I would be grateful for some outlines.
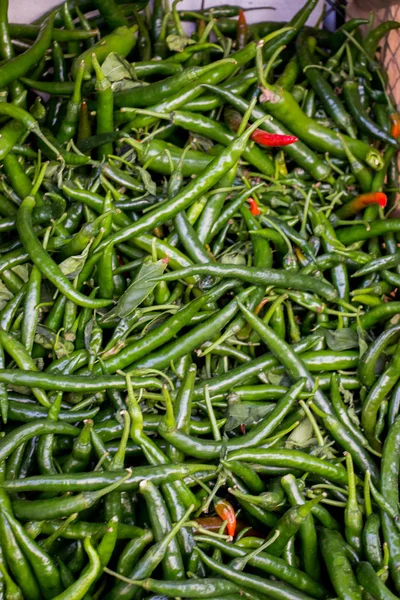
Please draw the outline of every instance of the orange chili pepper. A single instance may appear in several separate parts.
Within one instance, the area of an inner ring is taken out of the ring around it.
[[[253,216],[257,216],[262,213],[261,212],[256,202],[253,198],[249,198],[248,201],[250,205],[250,211]]]
[[[271,298],[267,297],[264,297],[262,301],[258,304],[254,312],[255,315],[258,315],[261,310],[267,303],[271,302]]]
[[[235,511],[233,507],[227,500],[218,498],[214,500],[214,507],[217,514],[223,521],[227,521],[227,532],[230,537],[234,537],[236,529],[236,515]]]
[[[399,113],[395,112],[397,113],[393,113],[389,116],[392,122],[391,134],[394,138],[398,139],[400,136],[400,117]]]
[[[209,517],[199,517],[195,519],[198,524],[204,529],[218,533],[221,527],[223,521],[220,517],[216,516]],[[236,523],[236,533],[238,534],[244,529],[248,527],[248,523],[238,520]],[[252,529],[246,532],[245,537],[250,536],[263,537],[263,533],[254,529]]]
[[[371,192],[360,195],[346,203],[335,212],[336,216],[341,219],[346,219],[356,214],[362,210],[366,207],[371,204],[377,204],[383,208],[387,205],[387,197],[385,193],[381,192]]]

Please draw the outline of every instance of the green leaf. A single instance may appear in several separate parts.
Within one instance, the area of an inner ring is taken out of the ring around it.
[[[115,52],[111,52],[104,61],[102,65],[102,70],[104,74],[111,83],[120,81],[124,79],[136,79],[133,67],[132,67],[128,61],[116,53]]]
[[[137,172],[140,177],[147,192],[152,195],[156,195],[157,189],[156,183],[152,180],[150,173],[145,169],[141,167],[135,166],[135,172]]]
[[[66,340],[60,335],[57,336],[55,332],[51,329],[43,325],[39,324],[37,327],[35,335],[35,342],[40,345],[44,348],[48,350],[53,350],[55,353],[57,358],[61,358],[70,354],[74,351],[74,344],[70,341]]]
[[[91,333],[91,337],[89,345],[87,348],[88,352],[94,354],[96,357],[101,348],[102,343],[103,333],[102,329],[98,326],[97,321],[94,316],[93,320],[93,327]]]
[[[228,419],[223,430],[226,432],[231,431],[243,424],[249,426],[253,425],[273,410],[275,405],[272,403],[266,403],[254,404],[252,406],[238,402],[233,402],[228,409]]]
[[[90,244],[88,244],[84,251],[79,255],[69,257],[59,264],[59,268],[60,268],[64,275],[70,279],[74,279],[81,271],[86,261],[88,253],[90,248]]]
[[[177,52],[181,52],[189,45],[195,44],[197,42],[190,37],[175,35],[176,34],[171,34],[167,36],[166,41],[170,51]]]
[[[24,282],[27,282],[29,278],[30,273],[28,268],[27,265],[18,265],[14,267],[13,266],[12,270],[15,274],[19,276]]]
[[[368,344],[366,340],[367,336],[367,334],[365,330],[360,327],[357,327],[357,331],[359,350],[359,354],[360,358],[361,358],[368,348]]]
[[[214,146],[215,145],[213,141],[208,138],[197,133],[195,134],[190,134],[189,137],[189,142],[193,141],[199,149],[203,150],[203,151],[208,153]]]
[[[145,84],[135,81],[129,79],[125,79],[120,81],[114,82],[111,85],[111,87],[113,92],[123,91],[129,89],[133,89],[133,88],[141,86]],[[132,112],[132,116],[133,115],[136,113]],[[132,117],[133,120],[133,116]]]
[[[344,328],[336,330],[331,330],[324,328],[320,329],[323,333],[327,344],[329,349],[336,351],[342,351],[350,349],[359,347],[359,341],[358,337],[357,332],[349,328]]]
[[[4,307],[13,296],[13,295],[4,284],[0,281],[0,310]]]
[[[267,376],[268,382],[272,385],[282,385],[282,382],[285,376],[284,374],[280,373],[275,373],[272,371],[268,371]]]
[[[325,460],[337,460],[336,451],[334,447],[334,441],[328,441],[325,445],[321,446],[315,445],[310,453],[314,456],[322,458]]]
[[[351,421],[358,427],[362,426],[360,420],[353,407],[350,407],[348,410],[348,414]]]
[[[166,310],[164,311],[159,313],[152,319],[145,324],[142,330],[142,336],[146,335],[148,333],[154,329],[158,327],[165,321],[169,318],[169,316],[175,313],[177,311],[171,310]]]
[[[54,351],[58,359],[70,355],[74,350],[74,344],[70,341],[66,340],[60,336],[59,336],[56,343],[54,347]]]
[[[92,335],[92,333],[95,322],[94,318],[91,318],[86,324],[84,331],[84,343],[85,347],[89,352],[90,348],[90,342]]]
[[[35,342],[41,346],[46,349],[53,349],[54,345],[56,341],[56,334],[53,330],[42,324],[38,324],[36,329],[35,338]]]
[[[294,430],[290,433],[285,445],[287,447],[306,447],[314,443],[315,440],[313,428],[308,418],[304,418]]]
[[[8,390],[14,392],[23,396],[28,397],[31,393],[31,389],[27,387],[14,385],[12,384],[8,384],[7,386]]]
[[[241,253],[229,253],[222,256],[221,261],[220,259],[221,264],[241,265],[245,265],[247,264],[245,256]]]
[[[107,322],[116,317],[123,318],[132,313],[147,297],[154,289],[158,283],[154,280],[162,275],[167,265],[167,261],[163,259],[153,263],[149,256],[143,263],[138,273],[133,281],[121,297],[115,307],[102,319],[103,323]]]

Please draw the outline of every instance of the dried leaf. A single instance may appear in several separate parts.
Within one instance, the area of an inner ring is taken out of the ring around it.
[[[260,95],[259,100],[260,103],[268,102],[272,103],[276,103],[280,101],[281,97],[272,90],[268,90],[264,88],[261,87],[262,94]]]

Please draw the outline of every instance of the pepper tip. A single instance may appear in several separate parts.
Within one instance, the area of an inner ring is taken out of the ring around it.
[[[387,198],[386,194],[382,192],[378,192],[377,195],[377,199],[380,207],[385,208],[387,204]]]

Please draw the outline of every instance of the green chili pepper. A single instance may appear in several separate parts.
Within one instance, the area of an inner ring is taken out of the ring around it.
[[[211,459],[219,456],[224,447],[231,451],[241,448],[250,447],[260,443],[264,439],[271,435],[293,406],[304,386],[305,380],[301,380],[290,388],[287,394],[277,403],[276,408],[261,421],[257,426],[252,428],[251,431],[237,440],[230,440],[227,442],[218,442],[204,441],[184,434],[177,430],[171,430],[166,423],[161,423],[159,429],[159,433],[169,442],[183,452],[195,456],[202,456]]]
[[[344,541],[339,532],[329,530],[322,527],[320,534],[320,543],[321,551],[331,579],[334,588],[339,597],[355,600],[362,598],[362,594],[349,561],[346,554]]]
[[[21,548],[31,564],[44,597],[51,599],[62,592],[60,577],[56,566],[48,554],[43,551],[37,543],[29,537],[17,520],[13,518],[10,513],[5,512],[5,517],[10,525],[13,532]]]
[[[83,544],[89,559],[89,564],[83,571],[80,577],[62,593],[58,595],[59,600],[67,600],[76,597],[83,597],[88,591],[101,572],[101,564],[100,559],[96,551],[93,547],[90,538],[85,538]]]
[[[329,130],[307,117],[301,110],[289,92],[270,85],[262,94],[260,98],[264,108],[270,114],[280,120],[286,126],[290,128],[291,132],[301,140],[308,143],[316,150],[330,153],[334,156],[345,158],[346,154],[338,137]],[[383,166],[380,154],[367,144],[356,139],[345,137],[345,140],[352,153],[359,159],[364,161],[375,170],[379,170]]]
[[[102,300],[90,299],[74,289],[57,265],[42,247],[35,234],[31,224],[31,217],[33,209],[35,206],[35,201],[32,197],[28,196],[23,202],[17,214],[17,227],[22,241],[33,261],[41,272],[45,274],[55,286],[62,290],[69,299],[82,306],[97,308],[108,305],[110,300]]]
[[[94,53],[100,65],[111,52],[116,52],[124,58],[132,51],[135,46],[136,42],[135,32],[137,31],[137,26],[129,27],[124,23],[108,35],[104,37],[97,43],[86,50],[80,55],[75,58],[72,67],[72,74],[74,79],[76,79],[82,62],[84,62],[85,67],[82,79],[89,80],[93,69],[92,58],[92,54]]]
[[[308,172],[317,180],[325,180],[329,178],[331,174],[331,168],[318,158],[318,156],[310,149],[300,141],[301,137],[299,136],[299,141],[295,143],[285,147],[285,151],[297,164]],[[239,97],[234,93],[215,86],[205,85],[206,88],[225,99],[233,106],[243,114],[249,107],[249,103]],[[266,120],[258,126],[269,133],[284,135],[290,135],[292,132],[287,129],[281,122],[275,119]],[[252,119],[258,119],[266,114],[262,109],[254,108],[252,112]]]
[[[399,374],[399,365],[400,345],[398,344],[392,359],[387,369],[376,382],[371,389],[364,403],[362,411],[362,422],[365,434],[373,448],[378,449],[381,445],[375,437],[375,424],[379,407],[384,400],[386,395],[394,386],[397,382]]]
[[[13,508],[16,516],[25,520],[49,519],[67,516],[86,509],[92,506],[102,497],[117,488],[120,484],[131,476],[131,472],[128,470],[127,474],[114,483],[100,490],[93,492],[84,492],[72,498],[62,498],[34,501],[20,500],[14,501]]]
[[[118,559],[117,571],[119,574],[127,576],[132,569],[144,550],[153,540],[153,536],[150,531],[138,538],[130,540],[125,546]]]
[[[368,589],[373,596],[380,600],[386,599],[385,600],[393,599],[396,597],[385,585],[383,581],[379,578],[374,569],[368,562],[361,562],[357,567],[357,579],[364,589]]]
[[[190,506],[179,522],[175,524],[164,538],[149,548],[145,555],[135,564],[129,575],[129,579],[143,579],[150,576],[156,568],[162,561],[166,553],[170,543],[182,527],[193,510],[194,506]],[[137,586],[125,583],[123,584],[118,582],[112,589],[110,593],[111,598],[121,598],[128,600],[134,597],[138,588]]]
[[[200,550],[197,550],[204,564],[210,568],[215,574],[222,575],[223,578],[233,582],[240,586],[251,589],[258,593],[268,594],[270,596],[272,595],[276,598],[284,598],[286,593],[292,588],[288,588],[283,584],[278,584],[270,580],[264,579],[256,575],[249,575],[233,569],[219,562],[215,561]],[[299,598],[298,593],[293,590],[292,593],[293,598]]]
[[[54,17],[54,13],[48,17],[48,18],[39,31],[38,36],[34,44],[25,52],[17,56],[10,58],[5,65],[2,66],[2,71],[0,77],[0,88],[4,87],[18,79],[19,77],[23,76],[33,67],[39,62],[49,48],[51,42]]]
[[[321,585],[316,582],[304,573],[286,564],[285,561],[268,553],[268,547],[265,552],[261,552],[249,559],[249,564],[269,574],[281,579],[295,588],[313,597],[319,598],[325,594]],[[237,558],[245,558],[247,554],[246,550],[241,548],[236,544],[229,544],[219,539],[209,537],[202,535],[196,535],[196,541],[209,544],[214,547],[221,549],[224,554]]]
[[[317,581],[321,581],[320,564],[318,550],[317,533],[312,514],[308,514],[304,521],[300,526],[299,533],[301,541],[303,556],[304,572]],[[287,495],[292,506],[299,504],[304,505],[305,501],[301,492],[293,475],[285,475],[281,481],[283,488]]]
[[[168,534],[172,527],[168,511],[161,494],[151,482],[145,481],[140,484],[140,492],[143,496],[147,505],[156,543],[159,542]],[[168,547],[167,552],[162,562],[163,575],[166,578],[175,580],[184,579],[184,570],[182,557],[176,537],[170,543]]]
[[[347,541],[357,552],[361,553],[361,534],[363,526],[362,514],[357,502],[356,493],[356,485],[352,458],[350,454],[346,452],[346,462],[348,474],[348,490],[349,492],[347,505],[345,511],[345,533]]]
[[[320,71],[314,67],[314,59],[309,51],[307,33],[304,29],[297,38],[296,46],[299,63],[309,82],[322,103],[326,112],[332,117],[337,126],[346,131],[351,138],[356,138],[356,132],[350,116],[347,112],[343,104]]]
[[[399,430],[400,420],[396,419],[390,430],[382,450],[381,479],[381,491],[384,497],[397,512],[398,494],[397,484],[399,471],[398,463],[396,459],[397,450],[399,443]],[[390,573],[397,591],[400,584],[397,570],[397,566],[399,559],[400,543],[399,545],[400,537],[397,528],[393,520],[386,512],[382,511],[381,515],[383,535],[384,539],[388,546],[389,554],[390,558],[389,563]]]
[[[373,567],[374,569],[378,570],[382,567],[383,560],[380,536],[381,521],[379,515],[372,513],[368,517],[365,523],[363,531],[363,546],[366,557]]]

